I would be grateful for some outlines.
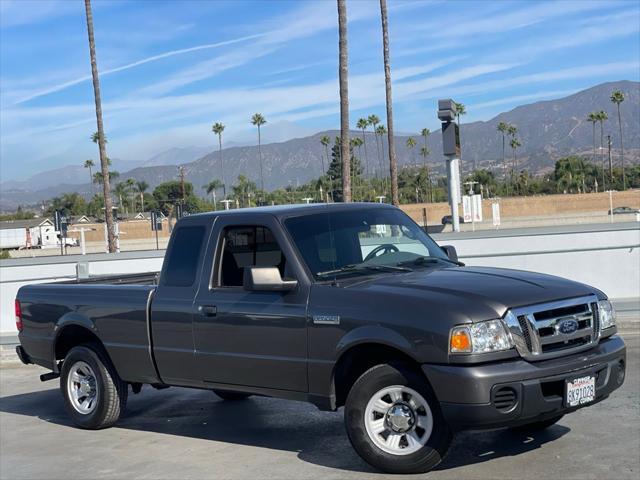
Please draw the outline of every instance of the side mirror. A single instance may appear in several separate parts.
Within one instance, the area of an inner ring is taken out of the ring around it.
[[[252,291],[279,291],[283,292],[293,290],[298,284],[297,280],[282,280],[278,267],[246,267],[244,271],[243,286],[245,290]]]
[[[454,246],[450,245],[444,245],[446,246],[441,246],[441,248],[450,260],[457,262],[459,261],[458,258],[457,252]]]

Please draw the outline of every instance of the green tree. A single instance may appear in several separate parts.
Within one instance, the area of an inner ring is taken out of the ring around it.
[[[596,113],[597,119],[600,125],[600,151],[602,172],[603,190],[606,189],[606,175],[605,173],[606,169],[605,165],[604,144],[604,122],[608,119],[608,115],[605,111],[601,110]]]
[[[107,154],[106,149],[106,138],[103,126],[101,98],[96,54],[92,12],[90,0],[85,0],[85,8],[92,76],[97,130],[94,142],[98,144],[100,162],[101,166],[103,194],[106,212],[110,212],[112,208],[110,189],[110,183]],[[107,237],[108,249],[110,253],[116,253],[115,234],[113,219],[111,215],[106,215]]]
[[[417,166],[415,158],[415,147],[417,143],[415,139],[412,137],[408,137],[406,141],[406,145],[409,150],[411,153],[412,160],[412,164],[414,167],[418,167]]]
[[[225,173],[224,175],[224,164],[222,148],[222,134],[225,129],[225,125],[220,122],[217,122],[212,125],[212,132],[218,136],[219,146],[219,155],[221,166],[222,185],[223,191],[223,195],[226,199]]]
[[[189,182],[184,181],[184,203],[182,200],[182,185],[180,180],[172,180],[161,184],[156,187],[152,193],[153,197],[157,203],[158,207],[165,215],[169,216],[172,214],[177,203],[183,203],[183,208],[185,212],[192,213],[196,213],[202,210],[202,204],[194,194],[193,184]]]
[[[367,118],[362,117],[357,121],[356,128],[362,131],[362,138],[364,149],[364,165],[365,173],[368,178],[369,175],[369,164],[367,151],[366,140],[366,131],[369,125],[369,122]]]
[[[46,213],[51,216],[56,209],[62,211],[64,216],[79,215],[84,215],[87,211],[87,204],[84,198],[78,192],[73,192],[71,193],[64,193],[61,195],[53,198],[50,203],[49,208]]]
[[[517,150],[521,145],[521,141],[520,143],[519,139],[514,136],[511,140],[510,143],[510,147],[512,148],[513,154],[513,162],[512,173],[511,177],[513,182],[513,177],[515,173],[516,176],[518,172],[517,157]]]
[[[93,178],[92,169],[95,165],[95,163],[90,159],[84,161],[83,167],[88,169],[89,171],[90,182],[92,190],[93,190]]]
[[[261,126],[267,123],[267,122],[263,115],[259,113],[255,113],[251,119],[251,124],[257,127],[258,137],[258,145],[260,173],[260,187],[263,192],[264,190],[264,184],[263,167],[261,151]]]
[[[509,124],[501,121],[497,126],[497,130],[501,133],[502,139],[502,158],[503,176],[503,180],[506,180],[506,175],[507,169],[505,151],[505,137],[508,132],[509,128]]]
[[[341,152],[342,152],[340,137],[336,137],[332,150],[332,160],[327,173],[329,178],[333,180],[331,185],[332,193],[332,197],[336,202],[340,202],[344,201],[343,196],[343,188],[342,176],[344,172]],[[351,143],[349,147],[350,152],[350,156],[353,160],[353,164],[351,173],[355,179],[362,174],[362,169],[358,158],[353,153],[353,146]]]
[[[223,187],[223,182],[217,179],[214,179],[207,184],[202,187],[206,190],[206,194],[211,194],[212,196],[213,203],[214,207],[214,210],[217,210],[217,206],[216,191],[222,187]]]
[[[466,114],[466,108],[464,104],[456,102],[454,102],[456,109],[456,113],[457,121],[459,128],[460,142],[462,143],[462,133],[461,122],[460,117]],[[462,168],[462,145],[460,147],[460,164]],[[475,170],[476,166],[474,161],[473,170]]]
[[[612,93],[610,99],[615,105],[616,103],[618,120],[619,127],[620,143],[622,176],[622,186],[623,190],[626,190],[626,186],[625,167],[624,158],[623,135],[623,129],[621,119],[620,105],[625,99],[624,92],[617,90]]]
[[[145,212],[145,200],[144,195],[148,188],[149,188],[149,184],[145,181],[137,181],[136,184],[136,190],[140,197],[141,207],[141,211]]]
[[[256,195],[258,190],[257,186],[254,182],[250,180],[244,175],[238,175],[236,182],[232,187],[234,198],[239,202],[241,206],[246,207],[254,206],[255,205],[252,201],[251,197]]]
[[[377,131],[377,127],[380,121],[379,117],[374,114],[368,116],[368,122],[372,127],[376,144],[376,149],[377,155],[376,157],[377,165],[375,169],[375,173],[376,179],[378,176],[379,168],[381,163],[381,159],[379,143]]]
[[[324,147],[325,155],[327,160],[327,164],[329,162],[328,145],[330,144],[330,140],[329,136],[325,135],[321,137],[320,141],[321,145]],[[325,175],[326,172],[325,167],[324,157],[321,156],[322,160],[322,175]]]

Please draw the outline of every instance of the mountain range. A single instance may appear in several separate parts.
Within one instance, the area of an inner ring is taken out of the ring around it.
[[[626,96],[621,108],[621,117],[624,134],[625,161],[636,162],[640,159],[640,82],[618,81],[601,84],[563,98],[523,105],[484,121],[465,123],[462,116],[461,128],[463,172],[474,168],[498,168],[502,161],[502,138],[497,129],[498,122],[506,122],[519,128],[517,135],[522,145],[517,151],[519,165],[536,175],[551,170],[557,158],[572,154],[584,155],[589,159],[593,154],[593,125],[586,120],[589,113],[596,110],[604,110],[610,119],[603,124],[606,145],[606,135],[611,135],[614,163],[619,163],[619,133],[616,107],[609,98],[613,90],[622,90]],[[281,142],[262,145],[265,188],[270,189],[303,183],[322,174],[323,161],[327,162],[324,149],[320,142],[321,137],[328,135],[332,140],[339,134],[339,130],[330,130]],[[204,195],[203,185],[215,178],[220,178],[220,153],[210,147],[193,147],[174,147],[141,162],[114,162],[114,169],[136,165],[132,170],[120,171],[120,181],[127,178],[146,181],[151,189],[160,183],[177,178],[177,165],[183,165],[188,181],[193,182],[197,193]],[[86,182],[88,171],[80,166],[68,166],[35,175],[27,180],[0,183],[0,210],[13,210],[19,205],[32,205],[64,192],[76,191],[87,196],[98,189]],[[258,146],[234,146],[223,149],[226,182],[229,186],[240,173],[246,175],[259,185]],[[416,149],[409,149],[406,144],[409,135],[396,135],[396,150],[399,166],[421,161],[420,150],[424,140],[417,132],[413,136],[417,143]],[[437,171],[444,171],[440,129],[428,136],[429,165]],[[370,172],[379,165],[374,135],[370,132],[365,135]],[[507,138],[506,156],[509,161],[512,154]],[[600,127],[596,124],[596,143],[600,143]],[[351,135],[362,137],[362,132],[352,130]],[[364,150],[356,154],[364,160]],[[386,153],[386,135],[383,147]]]

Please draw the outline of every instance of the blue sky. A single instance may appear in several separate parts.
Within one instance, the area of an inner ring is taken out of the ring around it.
[[[337,14],[335,0],[297,1],[132,0],[126,1],[94,0],[94,21],[109,157],[140,161],[173,146],[216,145],[209,126],[217,120],[226,124],[225,139],[230,142],[255,142],[255,133],[249,122],[250,115],[260,111],[269,121],[263,129],[263,141],[278,141],[338,126],[337,49]],[[567,95],[602,82],[624,79],[640,80],[640,4],[637,0],[527,1],[389,1],[390,36],[396,131],[407,132],[439,127],[435,114],[437,98],[450,96],[468,106],[465,121],[484,120],[518,105]],[[98,157],[96,147],[88,138],[96,130],[83,2],[79,0],[0,0],[0,180],[21,179],[37,172]],[[384,119],[384,84],[378,0],[348,0],[351,121],[373,112]]]

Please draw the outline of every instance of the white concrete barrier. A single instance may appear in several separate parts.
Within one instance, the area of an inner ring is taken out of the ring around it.
[[[640,297],[640,229],[614,224],[600,227],[549,229],[527,229],[493,232],[489,231],[433,235],[440,245],[450,244],[455,246],[462,261],[469,265],[488,266],[521,269],[556,275],[589,284],[604,291],[611,298]],[[161,270],[164,251],[138,251],[115,254],[97,254],[82,256],[25,258],[0,261],[0,337],[14,337],[16,333],[13,303],[17,291],[22,285],[66,280],[76,278],[76,266],[78,262],[87,262],[90,276],[153,272]]]

